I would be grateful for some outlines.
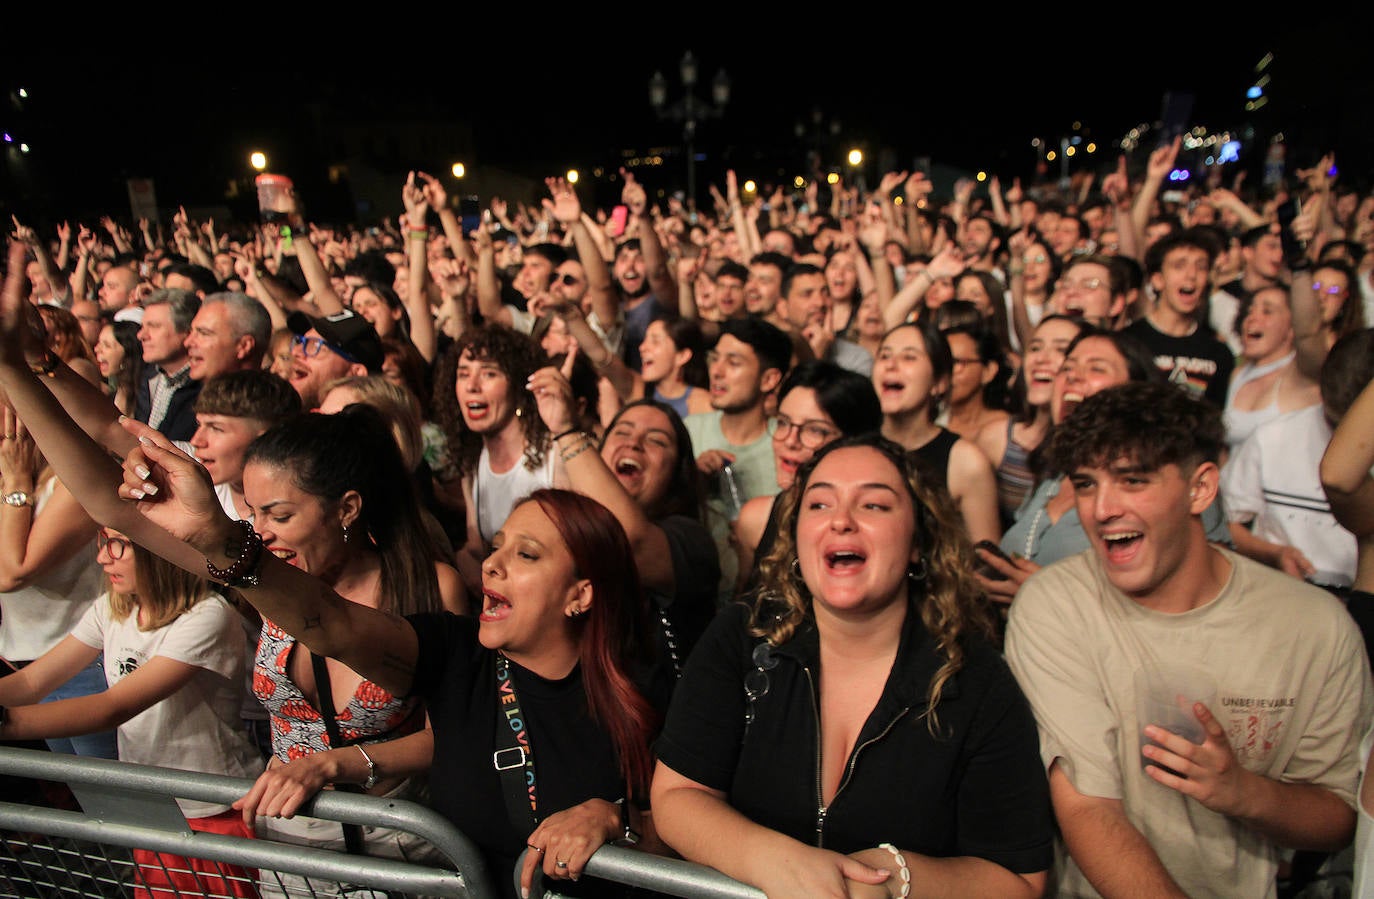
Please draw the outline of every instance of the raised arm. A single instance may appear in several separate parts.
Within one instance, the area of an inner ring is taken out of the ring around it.
[[[648,213],[647,194],[643,186],[635,180],[633,174],[622,168],[621,173],[625,180],[625,185],[622,191],[622,200],[630,211],[630,224],[626,231],[633,229],[633,236],[639,237],[641,252],[645,263],[647,279],[654,294],[665,308],[674,311],[677,307],[677,284],[668,266],[665,252]]]
[[[626,490],[602,458],[593,435],[573,430],[574,424],[572,389],[568,381],[573,357],[570,353],[562,370],[551,367],[540,369],[530,378],[530,388],[537,400],[540,414],[552,434],[560,436],[556,444],[572,489],[596,500],[610,510],[626,531],[644,586],[671,595],[676,592],[676,582],[667,537]]]
[[[420,180],[425,199],[431,209],[436,211],[450,247],[456,258],[475,268],[477,264],[476,256],[469,242],[463,233],[460,219],[448,203],[447,193],[438,179],[423,172],[415,173]]]
[[[477,233],[477,296],[479,312],[485,321],[510,327],[514,321],[511,312],[502,302],[500,284],[495,261],[495,251],[490,233],[485,229],[479,229]]]
[[[331,315],[344,310],[346,307],[342,299],[333,288],[331,280],[317,250],[307,234],[304,220],[297,211],[291,215],[291,244],[309,288],[310,295],[319,315]]]
[[[1131,216],[1134,234],[1143,235],[1151,216],[1162,185],[1175,163],[1181,144],[1181,137],[1175,137],[1170,144],[1157,148],[1150,154],[1147,162],[1146,175],[1133,201]]]
[[[128,455],[123,468],[76,425],[30,367],[24,345],[39,347],[41,321],[23,294],[23,246],[12,242],[8,256],[9,266],[0,300],[0,385],[56,472],[97,522],[120,531],[140,546],[195,574],[205,576],[208,562],[225,571],[241,559],[258,572],[258,585],[242,582],[235,585],[254,606],[318,654],[336,658],[390,692],[402,695],[410,690],[417,642],[413,629],[399,617],[369,609],[340,597],[321,581],[268,553],[223,512],[207,471],[155,430],[126,418],[121,422],[142,444]]]
[[[608,329],[613,328],[620,312],[609,268],[588,223],[593,221],[585,213],[576,192],[566,179],[550,177],[544,180],[551,196],[541,201],[550,216],[572,236],[574,248],[587,280],[592,309],[598,320]]]
[[[406,210],[407,224],[406,244],[408,265],[408,282],[404,302],[410,321],[410,339],[427,363],[433,363],[437,350],[437,339],[434,317],[427,295],[426,284],[429,275],[427,254],[428,232],[424,225],[429,208],[426,196],[416,181],[416,172],[411,172],[402,190],[402,199]]]
[[[133,248],[130,242],[128,233],[123,229],[109,216],[102,216],[99,223],[108,233],[117,251],[123,254],[129,254],[133,252]]]

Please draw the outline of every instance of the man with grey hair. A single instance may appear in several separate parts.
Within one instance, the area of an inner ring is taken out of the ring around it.
[[[194,402],[199,393],[201,381],[191,378],[189,358],[184,344],[202,302],[197,295],[187,290],[172,288],[158,288],[143,302],[143,317],[138,336],[143,348],[144,374],[138,385],[135,402],[134,418],[159,430],[172,440],[188,441],[195,432]]]
[[[223,291],[206,296],[192,322],[184,344],[190,365],[190,378],[203,382],[215,376],[235,371],[259,369],[269,346],[272,328],[270,317],[265,307],[255,299],[243,293]]]

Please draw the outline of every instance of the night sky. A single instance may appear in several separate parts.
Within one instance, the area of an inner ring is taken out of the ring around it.
[[[1135,124],[1158,120],[1166,92],[1193,95],[1193,121],[1213,129],[1254,127],[1257,145],[1281,130],[1297,165],[1309,165],[1323,150],[1335,150],[1343,172],[1353,179],[1374,170],[1374,80],[1358,67],[1368,54],[1354,48],[1371,33],[1365,22],[1298,24],[1223,23],[1222,38],[1209,37],[1207,24],[1183,16],[1171,27],[1100,22],[1050,30],[1047,19],[1002,20],[981,11],[976,22],[844,18],[835,29],[824,21],[749,23],[699,17],[707,24],[661,29],[659,38],[615,31],[490,31],[440,42],[419,27],[394,40],[383,24],[371,42],[341,41],[338,53],[309,53],[303,36],[284,57],[254,51],[245,40],[232,52],[209,52],[213,64],[171,64],[165,53],[145,53],[145,63],[115,65],[115,77],[95,77],[86,65],[54,65],[52,56],[7,58],[0,69],[6,94],[24,85],[31,94],[19,112],[11,102],[0,107],[4,128],[33,142],[28,159],[1,172],[5,210],[29,219],[87,215],[94,207],[127,212],[122,181],[131,174],[155,178],[161,204],[210,205],[222,199],[226,182],[246,170],[244,148],[263,142],[288,142],[320,110],[334,119],[418,116],[471,123],[479,161],[536,178],[575,166],[614,165],[621,150],[680,144],[681,125],[657,119],[648,102],[648,79],[658,69],[667,77],[669,103],[682,97],[677,63],[687,48],[698,58],[703,99],[718,68],[731,77],[731,99],[722,118],[699,125],[700,194],[712,173],[727,165],[750,177],[766,177],[791,164],[801,142],[794,127],[819,115],[822,134],[839,121],[833,142],[862,145],[899,169],[930,162],[995,172],[1005,179],[1030,172],[1034,135],[1055,140],[1078,123],[1104,147]],[[1256,62],[1272,51],[1270,106],[1255,115],[1243,110]],[[404,165],[438,168],[443,160],[416,159]],[[1110,164],[1116,152],[1106,146],[1098,164]],[[676,168],[663,179],[682,180]]]

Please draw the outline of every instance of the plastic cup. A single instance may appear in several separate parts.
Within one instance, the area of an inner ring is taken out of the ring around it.
[[[1197,744],[1203,743],[1208,735],[1193,711],[1194,705],[1201,702],[1211,711],[1216,712],[1216,683],[1210,672],[1199,667],[1185,664],[1161,663],[1136,670],[1134,682],[1137,718],[1140,729],[1139,739],[1141,747],[1157,744],[1145,736],[1144,727],[1154,725]],[[1142,754],[1142,766],[1153,765],[1171,773],[1177,773]]]
[[[263,173],[257,176],[255,180],[258,197],[259,210],[264,222],[269,223],[284,220],[288,214],[290,194],[293,186],[291,180],[286,176]]]

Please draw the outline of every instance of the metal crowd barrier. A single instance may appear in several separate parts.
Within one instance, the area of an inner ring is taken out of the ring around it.
[[[499,895],[478,849],[436,812],[417,803],[324,790],[301,812],[322,819],[402,830],[427,840],[453,867],[440,868],[271,841],[191,831],[172,797],[228,804],[247,793],[251,780],[0,746],[0,774],[69,784],[83,812],[18,804],[0,796],[0,897],[30,899],[119,899],[124,896],[151,899],[217,899],[257,895],[258,889],[294,899],[343,896],[389,899],[412,896],[496,899]],[[176,887],[147,886],[131,854],[135,848],[215,863],[217,874],[194,879],[203,888],[191,893],[178,878]],[[219,865],[249,869],[249,876],[236,875]]]
[[[304,806],[300,813],[327,820],[404,831],[424,839],[440,853],[450,867],[436,867],[273,841],[192,831],[172,798],[227,804],[246,794],[252,780],[0,746],[0,775],[68,784],[82,811],[27,805],[0,795],[0,899],[239,899],[260,893],[296,899],[401,899],[408,896],[496,899],[500,894],[492,878],[512,876],[518,894],[519,861],[512,872],[489,872],[479,850],[438,813],[418,803],[325,790]],[[686,899],[764,899],[763,893],[705,866],[607,845],[594,853],[584,875]],[[226,868],[198,881],[199,890],[145,884],[131,853],[134,848],[247,869],[249,876],[236,876]],[[538,884],[531,897],[558,899],[557,883]]]

